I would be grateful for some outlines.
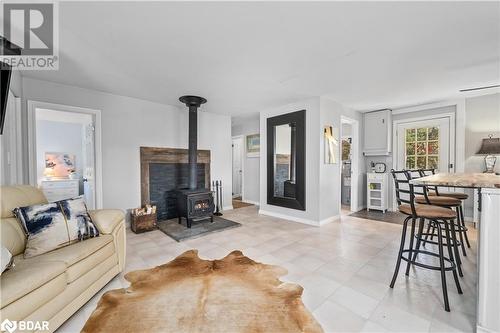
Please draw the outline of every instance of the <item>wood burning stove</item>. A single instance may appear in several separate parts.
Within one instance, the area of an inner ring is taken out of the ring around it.
[[[191,229],[191,224],[193,220],[195,221],[209,219],[213,223],[214,200],[211,192],[204,189],[196,190],[183,189],[178,191],[177,198],[179,217],[179,223],[182,223],[182,218],[186,218],[187,227]]]
[[[189,168],[189,188],[177,190],[177,204],[179,223],[182,223],[182,218],[186,219],[187,227],[191,229],[192,221],[196,221],[208,219],[213,223],[214,201],[211,189],[197,188],[197,109],[203,104],[207,102],[203,97],[193,96],[183,96],[178,99],[189,108],[188,158]]]

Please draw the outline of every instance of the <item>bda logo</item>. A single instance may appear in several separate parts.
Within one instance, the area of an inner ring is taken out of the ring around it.
[[[6,331],[10,333],[13,333],[17,328],[17,322],[15,321],[10,321],[9,319],[5,319],[0,325],[0,330],[2,331]]]

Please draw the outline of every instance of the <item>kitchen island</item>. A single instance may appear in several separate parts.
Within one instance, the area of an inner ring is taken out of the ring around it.
[[[478,252],[478,283],[477,318],[476,322],[477,332],[500,332],[500,176],[489,173],[441,173],[412,180],[412,184],[421,185],[466,188],[474,188],[479,190],[480,206],[480,214]]]

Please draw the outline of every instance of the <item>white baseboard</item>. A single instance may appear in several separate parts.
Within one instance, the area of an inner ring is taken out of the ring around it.
[[[242,199],[242,202],[252,204],[258,206],[260,206],[260,202],[258,202],[251,200]]]
[[[264,215],[275,217],[291,221],[305,224],[315,226],[320,226],[320,222],[303,218],[296,217],[278,213],[268,211],[260,209],[259,210],[259,214]]]
[[[366,205],[361,205],[363,206],[358,206],[355,210],[354,212],[358,212],[365,209],[366,207]]]
[[[222,209],[222,211],[233,210],[233,206],[231,205],[227,206],[224,206]]]
[[[476,328],[476,332],[479,333],[492,333],[495,331],[490,330],[479,325],[477,325]]]
[[[334,216],[321,220],[319,223],[320,226],[333,222],[339,219],[340,219],[340,215],[335,215],[337,216]]]

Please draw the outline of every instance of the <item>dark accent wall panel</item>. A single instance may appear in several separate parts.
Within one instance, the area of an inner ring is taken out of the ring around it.
[[[157,214],[158,220],[177,218],[177,202],[176,189],[188,188],[189,174],[189,164],[183,163],[149,163],[149,191],[150,203],[157,206]],[[198,188],[205,188],[205,170],[207,164],[197,163],[197,182]]]

